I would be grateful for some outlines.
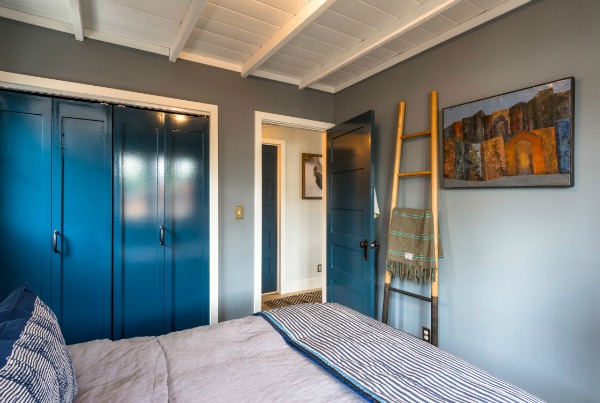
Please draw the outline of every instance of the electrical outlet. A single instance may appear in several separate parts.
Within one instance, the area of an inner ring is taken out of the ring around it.
[[[317,272],[322,272],[322,264],[318,264],[317,267]]]
[[[423,326],[422,329],[422,339],[427,342],[430,343],[431,343],[431,332],[429,328]]]
[[[235,209],[235,219],[238,220],[243,219],[244,217],[243,206],[236,206]]]

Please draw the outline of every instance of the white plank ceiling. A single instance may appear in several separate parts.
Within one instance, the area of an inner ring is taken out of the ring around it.
[[[0,16],[73,34],[75,40],[95,39],[163,55],[172,62],[182,59],[239,72],[243,78],[252,75],[334,93],[518,7],[532,0],[0,0]]]

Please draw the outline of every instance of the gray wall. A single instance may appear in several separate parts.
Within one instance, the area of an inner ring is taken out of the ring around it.
[[[244,316],[253,313],[253,266],[248,262],[253,262],[254,156],[254,110],[322,121],[333,121],[333,95],[311,90],[298,91],[294,86],[256,78],[242,79],[238,73],[180,60],[173,64],[165,57],[90,40],[76,42],[73,36],[0,18],[0,70],[139,92],[219,105],[219,178],[220,190],[219,205],[221,216],[219,225],[220,235],[220,274],[219,319],[223,320]],[[237,204],[245,207],[245,219],[235,222],[233,209]]]
[[[381,307],[386,239],[398,101],[407,100],[406,134],[428,128],[429,91],[439,90],[439,109],[513,90],[570,76],[575,76],[575,186],[571,188],[489,189],[456,189],[440,191],[441,227],[445,257],[441,262],[440,283],[440,346],[545,399],[556,402],[597,402],[600,373],[600,304],[597,292],[600,279],[600,258],[595,248],[600,215],[599,211],[600,143],[600,55],[598,51],[600,2],[545,0],[538,1],[397,66],[335,95],[335,121],[340,122],[369,109],[375,109],[376,125],[375,152],[376,184],[382,215],[378,232],[382,246],[379,252],[377,306]],[[416,207],[428,196],[423,190],[424,182],[406,180],[399,197],[405,205]],[[404,170],[422,167],[428,142],[417,142],[415,146],[405,145]],[[398,297],[393,304],[395,323],[420,332],[415,316]]]

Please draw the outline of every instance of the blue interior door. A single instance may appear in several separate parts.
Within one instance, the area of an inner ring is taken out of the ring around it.
[[[56,241],[52,261],[52,307],[58,318],[67,344],[111,337],[112,239],[112,107],[104,104],[54,99],[52,161],[52,231]]]
[[[165,145],[164,125],[165,113],[126,107],[114,107],[114,132],[113,130],[114,168],[114,248],[113,280],[114,286],[113,338],[118,339],[138,336],[159,335],[165,333],[165,292],[164,243],[161,237],[161,227],[164,228],[164,159]]]
[[[278,247],[277,238],[277,185],[278,181],[277,174],[277,147],[270,145],[262,145],[262,201],[263,205],[262,214],[262,293],[268,293],[277,291]]]
[[[2,239],[0,243],[0,255],[2,259],[0,266],[0,298],[4,298],[15,288],[25,283],[29,283],[43,300],[50,301],[51,295],[51,263],[50,184],[52,99],[44,97],[0,91],[0,203],[0,221],[2,225]]]
[[[204,117],[166,114],[165,205],[165,242],[166,286],[166,331],[175,331],[208,324],[210,320],[209,281],[209,169],[208,118]]]
[[[374,186],[371,165],[371,137],[374,114],[372,110],[327,130],[326,171],[328,176],[327,187],[327,297],[328,301],[340,303],[372,317],[376,314],[374,308],[375,300],[374,294],[375,286],[375,255],[370,247],[374,235],[373,192]]]

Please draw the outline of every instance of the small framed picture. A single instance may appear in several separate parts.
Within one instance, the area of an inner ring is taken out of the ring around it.
[[[322,199],[323,176],[322,159],[322,155],[318,154],[314,154],[302,153],[302,199]]]

